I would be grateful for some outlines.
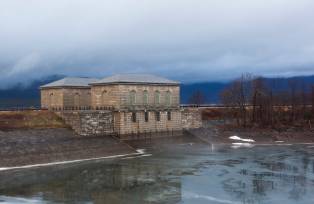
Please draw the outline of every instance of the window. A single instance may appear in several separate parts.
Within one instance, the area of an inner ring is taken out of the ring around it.
[[[108,100],[107,96],[107,92],[105,89],[102,93],[102,104],[107,100]]]
[[[132,90],[130,93],[129,98],[130,105],[135,105],[136,101],[136,91]]]
[[[155,112],[156,120],[156,121],[160,121],[160,112]]]
[[[155,104],[160,104],[160,92],[159,91],[155,91]]]
[[[132,112],[132,122],[136,122],[136,112]]]
[[[79,93],[75,93],[74,98],[74,107],[76,108],[80,106],[80,94]]]
[[[143,92],[143,104],[146,105],[148,104],[148,92],[149,91],[145,90]]]
[[[171,112],[169,110],[167,113],[167,118],[169,122],[171,119]]]
[[[172,105],[171,104],[171,92],[169,91],[167,91],[165,97],[165,104],[168,106]]]
[[[149,112],[144,112],[145,116],[144,114],[145,120],[145,122],[148,122],[149,118]]]
[[[48,104],[49,102],[48,106],[50,107],[54,105],[54,94],[52,93],[50,93],[49,97],[49,101]]]

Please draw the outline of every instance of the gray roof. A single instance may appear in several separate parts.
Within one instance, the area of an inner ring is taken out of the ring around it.
[[[101,84],[120,83],[134,83],[139,84],[137,83],[144,84],[179,84],[179,82],[171,80],[161,77],[149,74],[119,74],[104,78],[95,82],[89,83],[92,84]]]
[[[44,88],[61,87],[88,87],[90,83],[98,81],[99,79],[92,78],[76,77],[67,77],[50,83],[42,86],[39,88]]]

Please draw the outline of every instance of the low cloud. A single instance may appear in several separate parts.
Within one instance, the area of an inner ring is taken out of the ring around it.
[[[242,72],[249,72],[269,76],[278,76],[305,75],[314,74],[314,12],[314,1],[310,0],[240,0],[236,1],[222,0],[200,0],[190,1],[186,0],[160,1],[117,0],[111,1],[93,0],[89,1],[81,0],[48,0],[44,1],[34,0],[24,1],[16,0],[0,1],[0,87],[4,88],[19,83],[26,83],[31,80],[55,74],[61,74],[73,76],[86,76],[97,77],[126,72],[141,72],[157,74],[185,82],[228,80],[237,76]]]

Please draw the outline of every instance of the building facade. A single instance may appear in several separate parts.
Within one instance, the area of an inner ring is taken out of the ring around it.
[[[120,135],[126,135],[143,133],[144,134],[157,133],[161,131],[175,131],[182,130],[181,123],[180,100],[180,90],[178,82],[151,75],[127,74],[129,75],[117,75],[100,80],[91,84],[91,104],[92,108],[97,110],[108,109],[112,109],[116,110],[114,114],[114,125],[116,132]]]
[[[87,78],[66,78],[46,85],[41,87],[41,97],[42,107],[57,111],[81,110],[82,111],[73,117],[72,112],[63,114],[75,119],[75,126],[79,127],[77,132],[87,134],[90,128],[93,134],[99,129],[101,118],[106,116],[111,122],[110,131],[120,136],[125,135],[137,135],[141,134],[146,135],[157,134],[161,132],[170,132],[172,133],[180,131],[185,127],[182,123],[182,111],[180,108],[180,87],[178,82],[152,75],[142,74],[121,74],[108,77],[99,80]],[[90,110],[92,113],[85,112]]]

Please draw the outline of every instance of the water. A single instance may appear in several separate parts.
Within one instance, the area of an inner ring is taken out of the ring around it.
[[[276,146],[257,146],[250,148],[239,148],[235,149],[228,146],[207,145],[202,143],[188,140],[181,140],[162,144],[137,144],[137,146],[145,146],[147,154],[151,152],[152,156],[132,158],[134,157],[126,157],[122,159],[97,161],[66,165],[0,172],[0,203],[108,203],[112,204],[119,203],[212,203],[216,204],[261,203],[269,204],[276,203],[292,204],[297,203],[314,204],[314,146],[308,145]]]

